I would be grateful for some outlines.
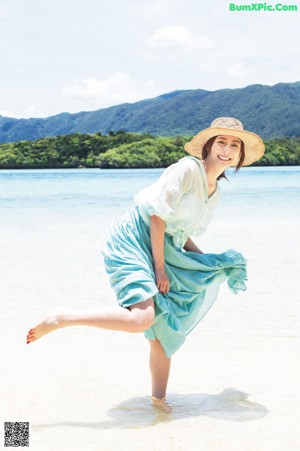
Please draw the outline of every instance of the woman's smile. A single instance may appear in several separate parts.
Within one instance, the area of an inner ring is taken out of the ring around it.
[[[226,157],[221,155],[218,155],[218,158],[223,161],[229,161],[232,159],[230,157]]]

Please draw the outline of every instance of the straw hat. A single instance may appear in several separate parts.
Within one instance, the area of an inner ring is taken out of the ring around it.
[[[202,152],[204,144],[211,138],[220,135],[228,135],[240,138],[244,142],[245,158],[242,166],[247,166],[260,159],[264,155],[265,147],[263,141],[257,134],[244,130],[242,122],[234,118],[225,117],[221,117],[214,120],[209,128],[207,128],[200,132],[190,141],[185,144],[184,148],[188,153],[201,159],[202,159]]]

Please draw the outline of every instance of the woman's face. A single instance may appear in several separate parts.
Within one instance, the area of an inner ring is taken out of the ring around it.
[[[220,135],[216,137],[211,149],[210,155],[208,156],[211,160],[220,165],[224,166],[224,169],[231,166],[235,166],[238,164],[241,148],[241,140],[234,136],[224,135]]]

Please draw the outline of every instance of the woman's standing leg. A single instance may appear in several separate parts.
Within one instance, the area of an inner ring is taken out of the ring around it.
[[[167,385],[169,377],[171,363],[171,359],[166,356],[161,343],[157,340],[149,340],[150,346],[150,367],[152,382],[152,396],[157,399],[163,399],[166,395]]]

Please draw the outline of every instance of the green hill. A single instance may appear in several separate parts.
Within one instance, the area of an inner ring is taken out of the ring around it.
[[[25,169],[90,167],[97,168],[145,168],[166,167],[187,155],[184,149],[184,144],[191,138],[182,136],[172,137],[159,137],[148,134],[127,133],[122,130],[116,133],[110,132],[107,136],[100,133],[88,134],[79,133],[55,137],[43,138],[33,141],[24,141],[0,144],[0,169]],[[277,138],[265,141],[266,149],[265,156],[254,165],[265,166],[300,165],[300,138]]]
[[[74,114],[64,113],[46,118],[17,119],[0,117],[0,142],[4,143],[77,133],[89,133],[100,132],[105,135],[111,130],[115,132],[121,130],[139,133],[148,133],[161,136],[175,136],[179,135],[190,136],[207,127],[215,117],[230,116],[236,117],[242,121],[246,129],[256,132],[264,139],[283,137],[300,137],[300,82],[295,83],[280,83],[273,86],[266,86],[257,84],[238,89],[224,89],[215,91],[195,90],[176,91],[151,99],[141,101],[131,104],[123,104],[90,112],[82,112]]]

